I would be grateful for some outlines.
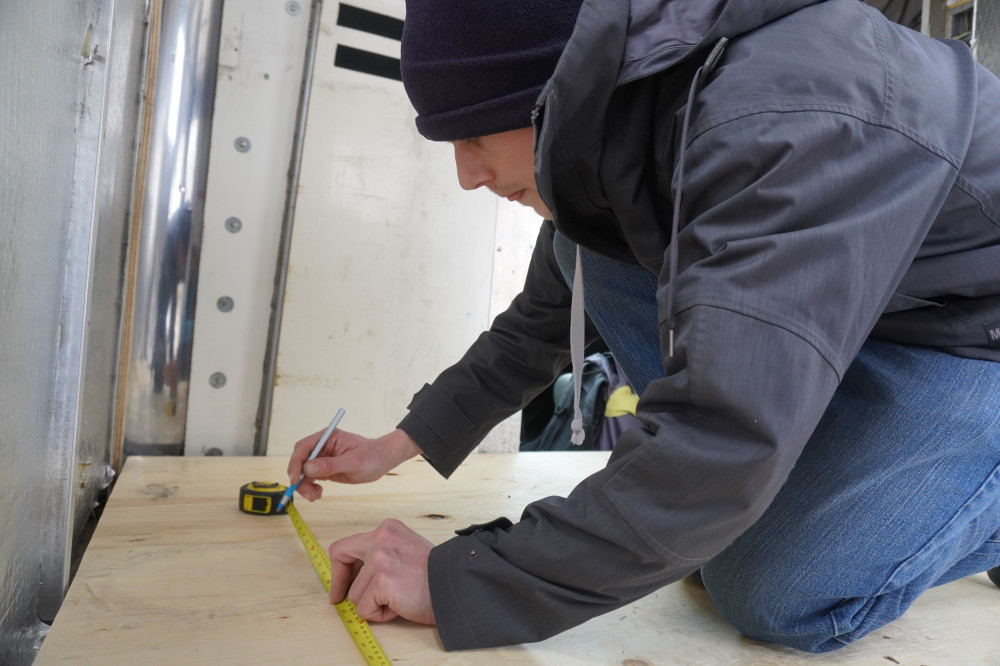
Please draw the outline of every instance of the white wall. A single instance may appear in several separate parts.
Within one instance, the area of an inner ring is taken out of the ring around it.
[[[391,430],[402,417],[413,393],[458,358],[520,289],[540,220],[533,212],[484,192],[465,193],[458,186],[450,144],[429,143],[416,132],[413,112],[400,81],[335,66],[338,45],[399,59],[399,40],[338,25],[339,2],[323,2],[294,218],[267,440],[267,454],[286,456],[297,439],[324,427],[339,406],[348,410],[342,427],[374,437]],[[225,6],[197,306],[185,454],[249,455],[253,452],[287,174],[309,17],[309,2],[301,1],[299,14],[288,14],[288,3],[250,0]],[[482,449],[516,450],[520,425],[517,415],[491,433]],[[349,4],[394,19],[403,19],[404,2],[359,0]],[[233,215],[243,222],[240,233],[227,232],[224,221]],[[250,139],[251,149],[241,154],[232,143],[239,135]],[[231,296],[235,305],[229,313],[218,310],[219,296]],[[225,386],[213,387],[208,379],[218,371],[226,376]]]
[[[341,427],[375,437],[394,428],[414,392],[458,358],[520,288],[539,220],[533,213],[515,210],[488,192],[465,193],[457,185],[451,145],[428,142],[415,131],[413,111],[399,82],[333,66],[337,43],[399,58],[399,42],[337,26],[335,4],[326,4],[319,41],[293,237],[267,453],[286,456],[297,439],[325,426],[333,412],[342,405],[348,412]],[[515,418],[492,437],[491,448],[515,450],[520,422]],[[403,3],[358,2],[358,6],[402,18]]]

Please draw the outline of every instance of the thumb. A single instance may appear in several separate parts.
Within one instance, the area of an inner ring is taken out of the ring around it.
[[[303,471],[307,477],[322,479],[332,476],[340,471],[341,466],[337,457],[322,457],[306,462],[303,467]]]

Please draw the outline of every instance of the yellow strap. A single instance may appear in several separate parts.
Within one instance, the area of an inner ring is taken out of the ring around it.
[[[639,396],[635,394],[629,386],[620,386],[612,392],[607,401],[604,415],[608,417],[616,417],[628,414],[635,415]]]

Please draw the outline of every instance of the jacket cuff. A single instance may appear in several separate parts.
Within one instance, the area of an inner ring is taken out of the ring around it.
[[[549,623],[541,615],[551,614],[553,608],[535,594],[532,584],[536,582],[529,574],[508,562],[495,551],[496,537],[511,528],[511,520],[499,518],[493,521],[457,531],[458,536],[433,548],[428,558],[428,578],[432,605],[439,638],[447,651],[486,648],[540,641],[555,632],[548,631]]]
[[[448,478],[467,456],[476,443],[467,448],[460,445],[474,426],[466,415],[445,395],[433,386],[426,383],[423,388],[415,394],[408,407],[411,412],[396,426],[408,434],[421,449],[425,458],[443,477]]]
[[[435,547],[430,552],[428,562],[428,575],[432,606],[439,637],[445,649],[449,651],[490,647],[503,644],[486,637],[486,645],[480,642],[473,628],[482,618],[468,616],[463,608],[468,608],[474,615],[489,614],[490,601],[472,589],[465,589],[463,594],[452,585],[455,581],[469,576],[478,577],[494,570],[499,563],[490,543],[493,530],[506,530],[512,527],[512,522],[504,516],[484,524],[475,524],[455,532],[458,536]]]
[[[428,563],[428,575],[431,599],[437,631],[444,649],[448,651],[480,648],[471,626],[463,612],[459,593],[452,586],[452,561],[456,559],[470,559],[479,555],[475,547],[479,542],[475,538],[466,536],[452,539],[433,548],[430,553]]]

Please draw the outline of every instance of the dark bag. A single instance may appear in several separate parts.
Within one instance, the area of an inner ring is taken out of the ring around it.
[[[574,414],[573,377],[571,373],[562,374],[552,386],[554,405],[553,415],[541,433],[535,438],[521,441],[520,451],[586,450],[610,449],[614,442],[601,444],[601,436],[605,409],[614,362],[609,353],[599,353],[587,356],[584,360],[582,371],[582,381],[580,405],[583,419],[584,442],[578,447],[571,443],[571,426]]]

